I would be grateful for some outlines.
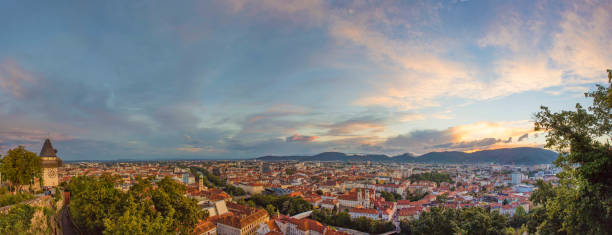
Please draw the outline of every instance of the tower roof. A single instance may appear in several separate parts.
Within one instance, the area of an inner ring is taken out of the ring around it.
[[[56,152],[57,154],[57,150],[53,148],[53,147],[49,139],[47,138],[44,143],[40,153],[39,156],[42,157],[57,157]]]

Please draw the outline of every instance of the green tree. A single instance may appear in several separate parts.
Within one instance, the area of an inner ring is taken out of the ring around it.
[[[564,169],[558,176],[560,180],[559,185],[551,189],[547,185],[539,184],[545,188],[538,188],[533,196],[534,202],[544,208],[546,216],[538,227],[538,233],[543,234],[605,234],[612,230],[612,147],[609,142],[612,132],[612,70],[608,70],[608,86],[597,85],[596,90],[585,93],[586,97],[592,99],[592,103],[587,109],[577,103],[574,111],[567,111],[553,112],[547,107],[542,106],[540,111],[535,116],[535,130],[546,132],[546,143],[545,147],[557,150],[560,154],[554,164]]]
[[[268,213],[270,217],[273,217],[278,216],[278,212],[277,208],[273,205],[272,204],[268,204],[265,208],[265,209]]]
[[[170,228],[173,223],[173,218],[174,211],[172,210],[169,216],[164,217],[160,212],[152,212],[150,200],[146,201],[129,201],[127,210],[119,217],[104,218],[104,223],[105,229],[102,233],[106,235],[117,234],[130,235],[167,234],[171,232]]]
[[[115,187],[119,179],[115,176],[107,175],[103,175],[99,177],[93,177],[83,176],[73,178],[70,184],[68,184],[66,190],[71,192],[70,207],[69,207],[71,215],[75,222],[80,228],[84,232],[88,234],[100,234],[104,229],[104,219],[107,218],[119,217],[122,213],[122,208],[126,205],[123,201],[125,194]]]
[[[42,163],[41,158],[34,153],[27,150],[22,146],[17,146],[19,147],[9,150],[7,153],[2,159],[2,163],[0,167],[0,172],[2,175],[2,180],[7,181],[12,189],[14,194],[21,190],[23,185],[32,185],[35,178],[41,178],[42,172]]]
[[[171,230],[178,229],[183,233],[188,233],[205,215],[197,204],[196,200],[185,197],[186,190],[185,186],[174,181],[170,177],[166,177],[158,182],[157,181],[158,190],[153,191],[152,198],[156,209],[161,212],[164,216],[173,218],[172,222]]]
[[[202,211],[197,205],[196,200],[185,197],[185,186],[173,181],[169,178],[165,178],[156,183],[157,188],[155,188],[151,179],[136,178],[136,183],[125,193],[115,187],[120,180],[115,176],[103,175],[99,177],[91,176],[76,177],[66,186],[66,190],[71,192],[70,212],[76,224],[87,234],[188,234],[200,220],[207,217],[207,213]]]
[[[0,214],[0,234],[29,234],[30,224],[35,212],[35,208],[31,206],[27,205],[17,205],[9,210],[8,214]]]
[[[510,219],[508,223],[509,225],[510,226],[514,228],[519,228],[523,225],[527,223],[528,219],[528,215],[525,210],[522,206],[518,206],[520,207],[517,207],[514,214]]]
[[[477,207],[457,209],[437,207],[433,207],[429,212],[423,212],[418,219],[411,221],[404,221],[400,224],[403,234],[504,234],[506,228],[507,218],[499,213],[497,210],[492,211],[487,208],[481,208]]]

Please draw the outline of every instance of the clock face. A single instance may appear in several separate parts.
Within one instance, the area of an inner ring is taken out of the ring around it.
[[[50,169],[48,172],[48,176],[51,177],[55,177],[57,172],[56,171],[58,170],[54,169]]]

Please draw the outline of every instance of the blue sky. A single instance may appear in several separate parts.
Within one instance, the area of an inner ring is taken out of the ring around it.
[[[44,138],[50,137],[62,157],[66,160],[208,158],[249,158],[263,155],[308,154],[330,151],[395,154],[453,150],[462,151],[523,146],[542,146],[544,134],[533,132],[532,115],[544,104],[556,110],[571,108],[575,102],[587,102],[582,93],[607,80],[605,70],[612,65],[612,5],[605,1],[292,1],[264,0],[260,1],[227,0],[223,1],[56,1],[52,2],[4,1],[0,4],[0,84],[0,153],[20,144],[39,152]]]

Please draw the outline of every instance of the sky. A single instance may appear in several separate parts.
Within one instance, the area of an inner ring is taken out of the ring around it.
[[[63,160],[162,159],[236,159],[272,155],[306,155],[329,151],[362,154],[422,154],[433,151],[471,151],[519,146],[542,147],[545,141],[544,134],[533,131],[533,116],[542,104],[554,110],[571,109],[577,103],[589,103],[582,93],[608,81],[606,71],[612,65],[612,3],[608,1],[467,1],[323,1],[317,0],[125,1],[50,1],[4,0],[0,5],[0,155],[20,144],[38,153],[45,138],[50,138]]]

